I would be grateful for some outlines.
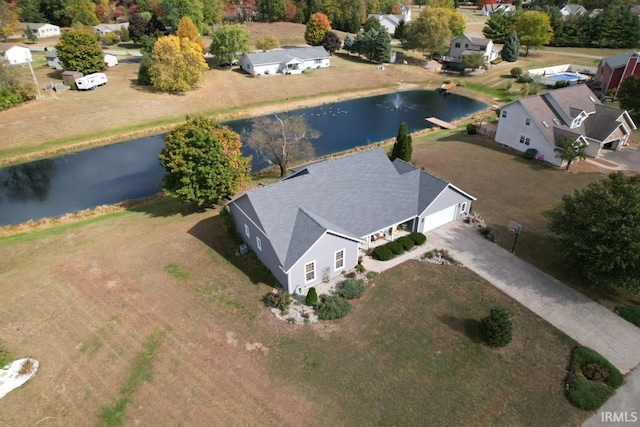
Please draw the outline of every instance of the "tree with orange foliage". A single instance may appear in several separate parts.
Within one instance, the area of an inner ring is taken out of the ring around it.
[[[317,46],[321,45],[325,35],[325,33],[331,30],[331,24],[329,18],[323,13],[318,12],[311,15],[305,30],[305,39],[307,43],[313,46]]]

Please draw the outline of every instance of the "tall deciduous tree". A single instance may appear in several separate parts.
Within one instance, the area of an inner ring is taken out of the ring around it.
[[[406,122],[402,122],[400,126],[398,132],[396,140],[393,146],[391,155],[390,157],[392,161],[398,158],[407,162],[411,162],[412,152],[412,138],[408,131],[408,126]]]
[[[187,117],[187,122],[168,132],[164,148],[159,155],[160,163],[166,171],[161,184],[164,192],[184,202],[194,202],[201,206],[209,205],[217,202],[221,199],[235,194],[249,179],[248,159],[243,157],[240,151],[241,145],[240,137],[237,133],[213,120],[201,117]]]
[[[340,50],[342,44],[340,39],[336,33],[332,31],[326,32],[322,42],[322,46],[330,53],[328,54],[333,55],[339,48]]]
[[[521,44],[525,45],[525,56],[528,56],[529,48],[538,48],[550,42],[553,36],[553,32],[550,23],[550,19],[548,15],[543,12],[533,11],[527,11],[518,15],[516,19],[515,28]]]
[[[8,3],[4,1],[0,1],[0,39],[7,40],[11,36],[18,32],[19,28],[19,19],[18,15],[15,10],[10,7]]]
[[[286,13],[286,8],[284,0],[257,0],[257,5],[258,11],[263,20],[267,22],[279,21],[285,17]]]
[[[140,14],[134,12],[129,18],[129,34],[132,40],[136,43],[138,43],[146,33],[146,30],[148,21]]]
[[[514,62],[518,60],[519,56],[520,45],[518,37],[516,32],[512,32],[507,38],[502,49],[501,54],[502,59],[508,62]]]
[[[280,167],[280,177],[285,177],[288,172],[289,165],[313,157],[315,153],[311,140],[320,136],[319,132],[310,128],[303,116],[296,116],[290,117],[285,115],[281,116],[276,115],[272,118],[264,116],[252,120],[252,130],[246,134],[246,142],[259,156]]]
[[[445,53],[449,48],[450,39],[464,33],[465,25],[464,19],[461,14],[451,9],[427,7],[419,16],[416,20],[411,22],[407,25],[406,38],[403,42],[404,47],[410,49],[418,49],[429,52],[433,55],[435,53]]]
[[[204,18],[203,11],[203,0],[162,0],[161,3],[165,23],[175,29],[176,29],[180,21],[184,16],[189,17],[198,29],[202,28]]]
[[[308,23],[307,23],[304,36],[307,43],[313,46],[319,46],[322,42],[323,39],[326,32],[331,30],[331,24],[328,17],[323,13],[314,13],[310,18]]]
[[[511,12],[504,13],[504,10],[498,10],[491,15],[487,21],[482,31],[485,37],[493,40],[494,43],[505,43],[507,36],[513,31],[512,29],[515,24],[516,14]]]
[[[249,50],[249,35],[244,25],[236,24],[237,25],[222,26],[213,31],[211,35],[212,42],[210,48],[210,53],[214,55],[220,63],[231,63],[235,60],[239,59],[238,56],[245,53]]]
[[[104,53],[100,45],[98,37],[88,29],[74,29],[62,34],[59,42],[56,46],[57,55],[65,70],[79,71],[85,74],[93,73],[104,70],[106,67],[103,57]]]
[[[25,30],[25,36],[28,40],[32,44],[36,42],[37,38],[37,35],[33,29],[28,25],[27,26]]]
[[[605,179],[592,183],[585,189],[563,197],[560,205],[544,213],[550,220],[549,225],[551,232],[555,234],[554,242],[560,256],[586,278],[597,285],[621,287],[633,293],[640,292],[640,184],[637,179],[628,177],[620,173],[613,173]]]
[[[67,0],[67,12],[72,20],[72,25],[89,26],[98,25],[100,22],[96,15],[95,8],[95,4],[90,0]]]
[[[462,64],[466,68],[470,68],[474,70],[484,66],[485,68],[488,67],[486,59],[482,52],[476,52],[468,54],[463,56]]]
[[[635,76],[631,76],[623,80],[618,91],[617,96],[620,102],[620,106],[624,109],[628,110],[631,114],[637,115],[640,114],[640,78]]]
[[[191,19],[187,16],[185,16],[179,22],[176,34],[180,38],[184,37],[195,43],[199,45],[202,51],[204,52],[204,43],[200,34],[198,30]]]
[[[208,65],[204,59],[202,50],[198,44],[186,38],[181,38],[171,35],[159,38],[155,43],[153,50],[153,63],[149,70],[150,77],[154,86],[164,91],[177,92],[184,92],[193,89],[197,84],[203,80],[204,72],[208,69]]]
[[[566,136],[560,139],[558,147],[554,149],[556,153],[556,157],[562,160],[567,162],[566,167],[568,171],[572,163],[572,162],[578,159],[584,160],[586,157],[586,144],[580,141],[577,141],[574,137]]]

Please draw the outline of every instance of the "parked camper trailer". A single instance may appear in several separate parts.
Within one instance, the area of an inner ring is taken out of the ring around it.
[[[106,75],[103,73],[93,73],[95,74],[90,74],[83,77],[78,78],[75,80],[76,86],[78,90],[92,90],[107,83],[108,80]]]

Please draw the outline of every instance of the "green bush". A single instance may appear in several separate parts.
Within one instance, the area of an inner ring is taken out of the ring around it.
[[[24,100],[21,94],[13,88],[5,88],[0,90],[0,111],[7,109],[20,104],[24,102]]]
[[[364,264],[357,264],[355,267],[356,271],[359,273],[364,273],[364,271],[366,271]]]
[[[0,342],[0,369],[4,368],[7,365],[12,361],[11,355],[10,354],[6,348],[4,343],[1,339]]]
[[[360,298],[364,294],[365,288],[364,281],[361,279],[345,279],[335,293],[341,297],[349,300],[351,299]]]
[[[270,292],[262,299],[266,304],[271,307],[276,308],[282,311],[288,309],[292,301],[292,298],[290,294],[282,289],[279,289],[275,292]]]
[[[626,307],[618,307],[615,312],[620,315],[624,319],[637,326],[640,327],[640,306],[630,306]]]
[[[403,254],[405,251],[403,245],[395,241],[386,244],[385,246],[389,248],[394,255],[397,256]]]
[[[477,133],[477,129],[475,125],[473,124],[468,124],[466,128],[467,130],[467,134],[469,135],[473,135]]]
[[[315,287],[311,287],[308,291],[305,302],[307,306],[309,306],[314,307],[318,305],[318,297],[317,292]]]
[[[422,233],[418,232],[412,232],[408,237],[414,241],[417,246],[423,245],[426,241],[427,240],[426,236]]]
[[[480,320],[480,336],[490,347],[503,347],[510,343],[512,339],[512,330],[513,326],[511,321],[509,318],[509,314],[504,308],[493,308],[489,315]]]
[[[535,160],[537,157],[538,150],[531,148],[529,149],[527,149],[524,154],[525,159],[531,160]]]
[[[406,252],[410,250],[415,246],[415,242],[409,237],[408,236],[399,237],[396,241],[402,245]]]
[[[379,246],[374,249],[373,255],[374,254],[375,259],[382,261],[387,261],[393,258],[394,256],[393,252],[388,247],[384,246]]]
[[[617,368],[614,367],[609,361],[593,350],[589,348],[581,346],[577,346],[573,351],[570,366],[570,371],[567,380],[567,388],[566,395],[568,400],[575,406],[584,410],[596,410],[613,394],[614,390],[623,384],[624,378]]]
[[[517,81],[521,83],[531,83],[533,80],[533,78],[527,75],[521,75],[517,77]]]
[[[523,71],[522,68],[518,67],[513,67],[510,71],[510,75],[513,77],[517,78],[522,75]]]
[[[101,36],[100,39],[101,44],[105,46],[111,46],[115,44],[119,41],[119,37],[117,33],[115,32],[110,32]]]
[[[338,296],[323,296],[320,303],[315,310],[320,320],[332,320],[341,318],[347,315],[351,309],[351,304],[346,300]]]
[[[568,84],[568,82],[564,80],[558,80],[557,82],[556,80],[555,87],[558,88],[562,88],[567,86]]]

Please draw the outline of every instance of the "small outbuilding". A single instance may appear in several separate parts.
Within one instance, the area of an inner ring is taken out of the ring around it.
[[[21,46],[13,44],[4,43],[0,43],[0,60],[5,61],[12,65],[17,64],[21,64],[28,63],[32,61],[32,57],[31,52],[28,48]]]
[[[65,85],[70,86],[68,87],[75,88],[76,86],[76,79],[83,77],[83,73],[76,71],[67,70],[62,72],[62,79]]]
[[[118,65],[118,60],[116,56],[111,54],[105,54],[103,59],[107,66],[108,67],[112,67]]]

